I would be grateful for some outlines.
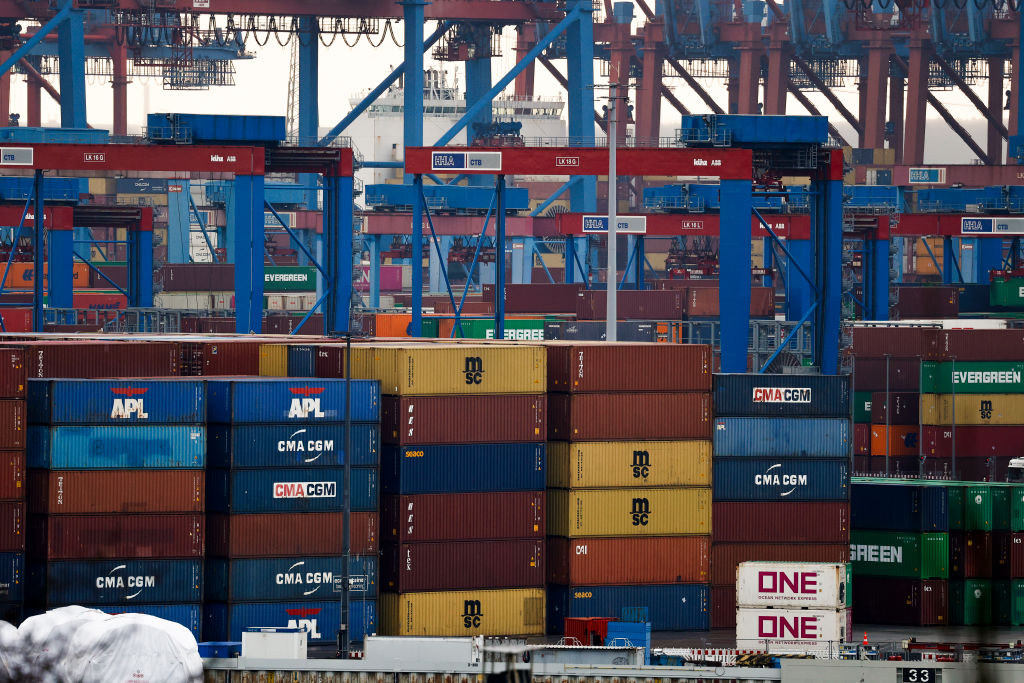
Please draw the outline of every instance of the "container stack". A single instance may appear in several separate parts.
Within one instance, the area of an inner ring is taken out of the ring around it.
[[[142,612],[183,624],[199,637],[203,577],[206,434],[205,426],[206,392],[203,382],[187,380],[83,380],[59,379],[29,381],[28,488],[29,519],[26,600],[32,612],[75,603],[113,612]]]
[[[711,347],[696,345],[552,343],[548,345],[549,458],[547,527],[548,531],[548,633],[563,633],[565,618],[620,616],[626,609],[639,608],[655,630],[706,630],[709,626],[708,581],[711,510],[710,425]]]
[[[0,468],[0,569],[0,620],[14,622],[20,619],[24,600],[25,502],[27,410],[25,405],[26,387],[26,370],[24,353],[21,349],[0,349]]]
[[[307,628],[310,641],[337,641],[344,572],[343,524],[345,496],[344,459],[351,457],[350,636],[352,643],[376,632],[379,400],[379,385],[371,381],[351,381],[351,456],[345,449],[346,381],[337,379],[261,379],[209,380],[210,466],[208,470],[209,541],[204,612],[204,639],[239,641],[244,628],[262,626]]]
[[[849,469],[851,440],[851,398],[849,376],[725,374],[714,377],[713,502],[711,571],[712,585],[712,627],[728,628],[736,625],[736,567],[744,561],[847,562],[849,553]]]
[[[540,635],[544,633],[544,588],[545,348],[538,346],[497,344],[437,344],[353,346],[352,376],[380,379],[382,390],[382,558],[381,633],[388,635],[443,636],[472,635]]]

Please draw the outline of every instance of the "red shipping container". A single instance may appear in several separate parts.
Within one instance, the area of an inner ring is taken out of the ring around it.
[[[920,358],[895,357],[885,358],[869,358],[855,357],[853,368],[853,391],[890,392],[919,392],[920,370]]]
[[[505,288],[505,309],[507,313],[566,313],[575,314],[578,294],[586,288],[581,282],[573,284],[508,284]],[[485,285],[485,296],[488,289]]]
[[[20,501],[2,501],[0,505],[0,552],[22,552],[25,548],[25,504]]]
[[[177,343],[145,341],[127,342],[77,341],[35,341],[27,343],[26,360],[29,378],[165,377],[179,375],[179,352]]]
[[[954,451],[954,441],[958,460],[967,458],[1008,457],[1024,457],[1024,426],[987,425],[983,426],[938,426],[924,425],[921,430],[922,453],[930,457],[951,458]]]
[[[767,541],[782,543],[849,543],[849,502],[712,502],[712,543],[728,542],[753,543]]]
[[[950,558],[949,565],[949,574],[951,579],[991,578],[993,567],[993,552],[992,533],[980,531],[963,532],[951,531],[949,537]]]
[[[233,291],[235,286],[234,279],[234,264],[195,263],[193,264],[168,264],[161,267],[158,272],[156,280],[160,284],[162,291],[171,292],[205,291]]]
[[[545,494],[541,491],[516,492],[406,495],[402,496],[386,495],[381,497],[381,534],[384,542],[402,542],[510,538],[545,538]]]
[[[710,549],[710,536],[681,536],[677,537],[597,538],[573,539],[558,537],[548,537],[547,577],[549,583],[561,585],[614,585],[692,583],[705,583],[709,581]]]
[[[920,394],[916,392],[873,392],[871,406],[871,421],[876,424],[907,425],[918,425],[920,420],[919,412]],[[887,406],[891,406],[891,410],[887,410]]]
[[[853,469],[851,472],[851,476],[859,476],[871,474],[871,460],[870,456],[858,455],[853,455]]]
[[[407,397],[381,397],[381,439],[383,443],[406,445],[531,442],[545,441],[547,433],[547,395],[486,395]]]
[[[849,561],[849,544],[759,542],[755,543],[719,543],[716,538],[711,550],[711,584],[716,585],[734,585],[736,581],[736,568],[739,563],[749,561],[814,562],[827,562],[840,563]]]
[[[23,350],[18,348],[0,348],[0,398],[24,398],[26,394],[27,382],[27,370],[25,362],[25,354]]]
[[[871,443],[871,425],[858,423],[853,425],[853,450],[855,455],[870,455]]]
[[[462,306],[461,311],[461,315],[494,315],[494,304],[490,301],[472,301],[466,300]],[[440,315],[454,315],[455,311],[450,300],[437,301],[432,305],[435,314]],[[458,297],[455,302],[458,303]]]
[[[3,331],[7,333],[27,333],[33,331],[33,312],[31,308],[12,308],[0,308],[0,317],[3,321]]]
[[[620,290],[616,298],[618,320],[683,320],[686,314],[686,293],[675,291],[641,290]],[[607,292],[600,290],[583,290],[578,293],[577,300],[576,315],[579,320],[606,320]]]
[[[548,342],[547,349],[548,392],[588,392],[711,391],[711,374],[712,354],[710,345],[623,343],[619,344],[567,342]]]
[[[300,328],[299,326],[306,314],[292,315],[282,314],[280,315],[267,315],[263,322],[263,334],[276,335],[290,335],[294,333],[309,336],[320,336],[324,334],[323,317],[322,313],[311,315]]]
[[[593,441],[711,439],[710,394],[699,392],[672,393],[565,394],[551,393],[548,399],[548,440]]]
[[[81,514],[203,512],[205,500],[205,472],[201,470],[78,470],[74,471],[30,470],[29,475],[29,512],[41,514]]]
[[[93,265],[115,284],[122,288],[127,289],[127,265],[107,265],[94,263]],[[89,272],[89,287],[95,289],[111,289],[113,286],[108,280],[101,277],[97,271],[90,267]],[[162,268],[160,272],[165,272]]]
[[[935,319],[957,318],[959,314],[959,291],[957,287],[943,286],[895,286],[897,303],[891,307],[890,318],[894,320]]]
[[[935,331],[932,337],[932,342],[925,351],[924,357],[929,360],[988,361],[1011,361],[1024,359],[1024,330],[1020,329],[991,330],[987,329],[953,329]]]
[[[855,575],[852,589],[853,599],[853,615],[856,623],[865,623],[916,626],[942,626],[948,624],[948,580],[921,580],[893,577],[880,577]]]
[[[181,374],[187,376],[236,376],[259,375],[259,347],[263,342],[227,338],[222,341],[210,342],[181,342]],[[230,320],[233,332],[234,319]]]
[[[0,400],[0,449],[7,450],[15,450],[24,449],[26,442],[26,405],[23,399]]]
[[[881,358],[887,355],[919,356],[935,344],[935,335],[940,331],[932,328],[889,327],[885,326],[869,327],[855,326],[853,330],[853,343],[852,347],[854,356],[860,358]]]
[[[343,552],[342,543],[343,513],[296,513],[207,515],[208,536],[207,555],[213,557],[243,558],[250,557],[339,555]],[[351,512],[351,550],[353,554],[376,553],[378,549],[377,512]]]
[[[0,500],[23,500],[25,496],[25,480],[26,466],[25,455],[23,451],[0,451]]]
[[[73,307],[78,309],[101,310],[119,310],[127,308],[127,297],[118,293],[111,294],[103,293],[77,292],[73,294]]]
[[[26,551],[32,559],[43,560],[127,558],[179,558],[202,557],[204,553],[204,516],[200,514],[178,514],[132,515],[64,515],[34,516],[29,519]]]
[[[316,377],[323,378],[343,378],[345,374],[346,344],[317,344],[314,372]]]
[[[607,635],[608,623],[618,619],[603,617],[567,617],[564,621],[564,634],[566,644],[589,646],[604,646]]]
[[[686,311],[689,319],[716,318],[720,316],[719,287],[687,287]],[[774,289],[765,287],[751,287],[750,316],[754,318],[773,318],[775,313]]]
[[[418,543],[383,546],[381,556],[381,587],[385,591],[400,592],[527,588],[545,586],[545,572],[544,567],[545,543],[543,539],[501,539]]]
[[[994,532],[992,536],[993,550],[993,577],[1001,579],[1017,579],[1024,578],[1024,533],[1014,532]]]
[[[734,585],[726,586],[712,586],[710,590],[711,596],[711,608],[710,623],[712,629],[725,628],[736,628],[736,589]]]

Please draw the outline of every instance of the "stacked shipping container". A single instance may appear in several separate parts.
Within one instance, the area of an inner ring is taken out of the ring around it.
[[[549,456],[548,481],[548,633],[562,633],[565,617],[619,617],[624,607],[645,609],[654,630],[706,630],[708,626],[708,572],[710,521],[710,421],[711,347],[699,345],[615,344],[550,344],[548,348]]]
[[[849,376],[737,374],[715,376],[714,393],[712,542],[711,563],[712,600],[712,627],[735,626],[737,565],[743,561],[846,562],[849,550],[849,469],[851,438],[851,400]]]
[[[13,621],[20,620],[24,593],[25,509],[25,491],[26,467],[25,456],[26,434],[26,370],[23,350],[11,348],[0,349],[0,468],[0,569],[0,620]]]

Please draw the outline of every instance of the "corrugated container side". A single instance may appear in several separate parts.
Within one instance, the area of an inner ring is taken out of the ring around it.
[[[0,451],[0,500],[22,500],[25,496],[26,457],[22,451]]]
[[[860,530],[855,528],[851,533],[851,560],[854,572],[858,575],[891,576],[922,579],[945,579],[949,577],[950,561],[950,539],[948,533],[926,533]]]
[[[920,431],[921,448],[924,455],[936,458],[952,458],[955,443],[958,461],[965,459],[1000,457],[1024,457],[1024,426],[957,426],[955,430],[947,426],[934,426],[924,425]],[[969,444],[970,448],[965,448],[964,444]]]
[[[621,537],[708,534],[711,530],[711,492],[709,488],[695,487],[691,488],[593,489],[548,489],[548,534],[572,538],[591,537]]]
[[[246,423],[339,422],[345,420],[345,380],[315,379],[266,378],[262,379],[209,380],[208,385],[208,421],[212,423]],[[376,380],[351,381],[352,405],[350,419],[357,422],[375,422],[379,420],[380,388]]]
[[[207,475],[207,505],[210,512],[230,512],[236,514],[294,512],[329,512],[342,510],[344,503],[344,468],[274,468],[273,469],[241,470],[209,469]],[[378,470],[374,467],[351,468],[351,510],[356,511],[375,511],[378,506]]]
[[[500,539],[383,545],[381,557],[381,584],[384,591],[406,593],[410,592],[545,587],[545,543],[543,539]]]
[[[986,425],[1024,425],[1024,394],[922,394],[920,404],[920,419],[922,424],[935,425],[979,426]]]
[[[12,450],[26,448],[26,430],[27,424],[25,400],[18,399],[16,400],[0,400],[0,449],[7,449]]]
[[[60,515],[31,517],[28,524],[27,551],[30,558],[43,560],[122,558],[178,558],[199,557],[203,556],[205,535],[205,517],[200,514],[162,514],[158,515]]]
[[[714,457],[729,456],[750,456],[773,457],[802,456],[809,457],[845,457],[849,456],[851,429],[850,421],[846,418],[773,418],[738,417],[734,418],[715,418],[713,427]]]
[[[24,553],[18,552],[5,552],[0,554],[0,603],[9,602],[22,602],[25,596],[25,582],[26,584]]]
[[[525,395],[506,395],[400,397],[388,396],[383,398],[381,405],[381,428],[383,441],[390,444],[416,444],[537,442],[545,439],[547,434],[547,396],[543,394]]]
[[[26,539],[25,524],[25,504],[20,501],[2,501],[0,505],[0,552],[24,552]]]
[[[28,383],[28,418],[30,423],[51,424],[123,425],[131,423],[162,424],[194,424],[206,422],[205,385],[202,381],[179,380],[33,380]]]
[[[710,574],[710,536],[675,536],[671,537],[571,539],[551,536],[547,541],[547,577],[550,584],[572,585],[708,583]]]
[[[68,604],[99,605],[161,603],[198,603],[203,598],[203,561],[190,559],[172,560],[143,560],[131,558],[119,558],[105,561],[65,561],[29,564],[26,580],[26,599],[35,604],[54,606]]]
[[[316,377],[316,357],[317,347],[313,345],[289,345],[287,349],[287,376],[294,377]]]
[[[343,551],[341,536],[343,513],[307,512],[303,513],[247,514],[211,514],[207,516],[208,543],[207,555],[227,558],[266,557],[302,557],[318,555],[338,555]],[[353,512],[351,516],[351,552],[355,554],[375,553],[378,547],[378,514]]]
[[[475,635],[504,636],[543,635],[545,631],[545,590],[540,588],[410,593],[405,594],[383,593],[380,600],[380,627],[382,635],[407,636],[471,636]]]
[[[128,513],[203,512],[205,503],[205,472],[201,470],[107,470],[80,471],[72,470],[30,470],[28,477],[29,483],[28,504],[30,514],[95,514]]]
[[[345,375],[345,359],[346,349],[344,345],[340,344],[320,344],[316,346],[315,371],[314,376],[324,378],[343,378]]]
[[[1024,533],[995,532],[993,536],[993,577],[1003,579],[1019,579],[1024,578]]]
[[[553,441],[669,440],[706,439],[711,438],[711,411],[709,395],[705,393],[688,392],[680,393],[559,394],[548,394],[548,439]]]
[[[849,504],[845,502],[714,502],[712,508],[713,542],[755,542],[767,540],[775,542],[806,543],[847,543],[849,538]]]
[[[550,586],[548,592],[548,633],[562,633],[565,617],[592,616],[619,617],[624,607],[646,607],[650,617],[652,629],[658,631],[708,630],[710,625],[710,593],[707,584],[672,584],[668,585],[628,586]]]
[[[939,330],[927,328],[893,327],[853,327],[853,352],[856,357],[870,357],[879,358],[893,353],[894,349],[904,354],[917,356],[923,353],[932,343],[933,339]]]
[[[854,603],[853,610],[859,623],[872,623],[914,626],[942,626],[949,623],[949,601],[948,582],[944,580],[922,580],[888,577],[855,576],[853,589]]]
[[[918,357],[865,358],[857,357],[854,362],[853,385],[855,391],[886,392],[919,392],[920,368],[921,363]]]
[[[850,507],[853,526],[858,529],[868,529],[902,531],[928,531],[941,532],[950,530],[950,522],[947,491],[943,487],[896,483],[876,484],[858,482],[852,485]]]
[[[1007,394],[1024,392],[1024,361],[954,362],[940,362],[926,361],[921,364],[921,392],[935,394]]]
[[[0,398],[24,398],[26,393],[27,373],[25,350],[17,348],[1,348],[0,353]]]
[[[340,612],[336,598],[325,601],[261,602],[239,602],[230,604],[217,602],[204,603],[203,608],[203,638],[219,641],[241,642],[243,629],[249,627],[307,628],[309,643],[336,643],[340,619]],[[350,605],[350,637],[353,642],[361,642],[367,634],[377,633],[377,602],[373,600],[363,600],[353,599]]]
[[[867,424],[855,424],[853,427],[853,451],[856,456],[870,456],[871,446],[871,425]]]
[[[543,538],[545,534],[545,491],[470,493],[461,494],[385,495],[381,497],[381,532],[383,540],[391,542],[431,541],[506,538]]]
[[[730,628],[736,628],[736,588],[734,584],[728,586],[711,586],[710,591],[711,611],[710,624],[711,629]]]
[[[783,417],[788,416],[811,417],[849,417],[851,413],[851,389],[848,375],[828,376],[745,374],[719,374],[714,376],[714,410],[717,417]]]
[[[821,562],[847,562],[850,557],[850,544],[806,543],[780,543],[766,542],[744,543],[720,543],[716,533],[711,551],[711,584],[716,585],[734,585],[737,577],[736,570],[740,563],[750,561]]]
[[[213,424],[208,427],[208,463],[210,468],[229,468],[295,467],[320,468],[342,466],[344,462],[345,433],[344,424],[330,423],[326,424],[260,424],[231,425]],[[357,423],[351,423],[352,461],[354,466],[379,464],[380,428],[376,423]]]
[[[198,641],[200,637],[202,624],[201,619],[202,614],[200,604],[171,604],[167,605],[127,604],[117,604],[115,605],[99,605],[94,608],[110,614],[136,613],[146,614],[182,625],[189,630]]]
[[[959,330],[936,330],[932,336],[924,354],[925,359],[934,360],[979,361],[1020,361],[1020,349],[1024,346],[1024,330],[1016,329],[963,329]]]
[[[853,419],[854,423],[871,423],[872,399],[872,392],[858,391],[854,392]]]
[[[666,290],[620,290],[617,297],[618,317],[622,320],[683,320],[687,311],[687,297],[685,292]],[[599,320],[605,318],[607,292],[599,290],[582,290],[577,295],[576,317],[580,320]]]
[[[179,372],[179,354],[176,342],[137,341],[130,343],[74,340],[76,341],[36,341],[26,342],[26,361],[29,378],[158,377],[178,376]]]
[[[490,491],[541,490],[545,487],[545,443],[502,444],[482,444],[413,446],[386,446],[382,447],[381,470],[382,491],[389,494],[466,493]]]
[[[261,344],[259,352],[259,375],[263,377],[288,377],[287,358],[288,345],[284,344]]]
[[[548,361],[548,392],[566,392],[711,391],[711,347],[706,345],[661,344],[609,344],[549,343],[547,347]]]
[[[339,556],[306,556],[300,557],[246,559],[206,558],[204,591],[206,601],[244,602],[332,599],[337,598],[343,571],[344,558]],[[378,593],[378,558],[374,556],[350,556],[350,577],[361,578],[365,590],[351,593],[353,598],[376,598]]]
[[[506,284],[505,289],[505,310],[509,313],[575,313],[577,296],[586,286],[581,283],[556,284]]]
[[[29,468],[62,469],[140,469],[144,468],[177,469],[204,468],[206,461],[206,428],[202,425],[119,425],[115,426],[60,426],[56,427],[34,426],[29,428],[27,456]]]
[[[714,500],[767,501],[816,500],[823,501],[847,500],[849,493],[849,459],[785,458],[728,458],[716,457],[713,464],[712,487]]]
[[[875,424],[908,425],[919,425],[920,394],[915,392],[891,392],[887,394],[883,391],[872,393],[870,422]]]
[[[957,532],[949,532],[949,569],[951,578],[960,579],[985,579],[992,578],[993,572],[993,541],[991,532]]]
[[[871,456],[902,456],[917,455],[919,450],[918,442],[920,429],[915,425],[871,425]]]
[[[547,479],[549,488],[589,488],[647,486],[708,486],[711,480],[711,442],[702,440],[681,441],[548,442],[547,450]]]

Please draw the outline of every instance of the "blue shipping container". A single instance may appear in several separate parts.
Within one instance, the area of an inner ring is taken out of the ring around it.
[[[715,374],[713,380],[714,416],[722,417],[851,417],[850,380],[848,375],[829,376],[794,374]]]
[[[560,634],[564,632],[564,618],[569,617],[619,617],[624,607],[648,607],[652,629],[656,631],[709,630],[709,586],[705,584],[673,584],[668,585],[600,586],[571,587],[550,585],[548,589],[547,621],[549,634]]]
[[[206,421],[205,382],[186,380],[89,380],[61,379],[57,380],[30,380],[28,384],[28,422],[38,424],[111,424],[146,423],[191,424],[202,423]]]
[[[343,572],[343,557],[290,557],[228,560],[221,558],[206,558],[205,592],[207,601],[245,601],[330,600],[339,599]],[[350,558],[350,576],[355,577],[351,598],[376,598],[378,589],[378,558],[374,556],[355,556]]]
[[[512,444],[486,444],[407,446],[386,445],[382,447],[381,474],[383,492],[390,494],[459,493],[498,491],[544,491],[546,443],[516,443]]]
[[[208,427],[208,466],[213,467],[257,468],[268,467],[331,467],[344,465],[344,423],[339,423],[302,425],[296,424],[228,425],[213,424]],[[378,423],[351,423],[352,465],[375,465],[379,464],[380,428]]]
[[[753,456],[783,457],[792,456],[815,457],[849,457],[851,446],[851,426],[849,418],[737,418],[715,418],[713,434],[713,452],[716,457]]]
[[[197,640],[201,638],[202,612],[200,604],[167,604],[163,605],[124,604],[120,605],[106,605],[94,607],[109,614],[133,613],[146,614],[180,624],[190,630]]]
[[[244,603],[205,603],[204,608],[204,640],[240,641],[243,629],[251,627],[267,627],[308,628],[310,642],[336,642],[340,619],[339,601],[335,599],[327,601],[315,601]],[[352,641],[362,641],[367,633],[374,635],[377,631],[376,621],[377,607],[375,600],[353,600],[350,604],[350,636]]]
[[[7,602],[21,602],[24,598],[25,576],[24,553],[0,553],[0,603]]]
[[[274,423],[341,422],[345,420],[345,379],[254,378],[239,380],[208,381],[208,421],[212,423]],[[356,422],[380,422],[380,390],[378,380],[351,380],[352,409],[350,419]]]
[[[863,530],[881,530],[927,532],[946,532],[950,530],[948,500],[946,487],[894,483],[890,484],[874,484],[857,482],[851,485],[851,528]]]
[[[302,512],[342,512],[344,501],[344,468],[275,468],[254,470],[234,470],[208,469],[206,482],[207,510],[211,512],[253,513]],[[378,506],[378,470],[370,467],[356,467],[351,469],[351,510],[356,511],[376,511]]]
[[[203,597],[203,564],[201,560],[187,559],[177,560],[114,559],[103,561],[64,561],[30,564],[27,581],[28,600],[34,603],[51,605],[78,604],[88,605],[99,604],[199,603]]]
[[[287,348],[286,364],[288,376],[293,378],[300,377],[304,377],[311,378],[316,376],[315,365],[317,347],[310,345],[289,345]]]
[[[29,468],[62,469],[202,469],[206,462],[206,428],[200,425],[132,425],[128,426],[61,426],[55,427],[29,426],[26,457]]]
[[[849,494],[849,459],[779,458],[720,458],[716,456],[713,460],[712,497],[715,501],[846,501]]]

